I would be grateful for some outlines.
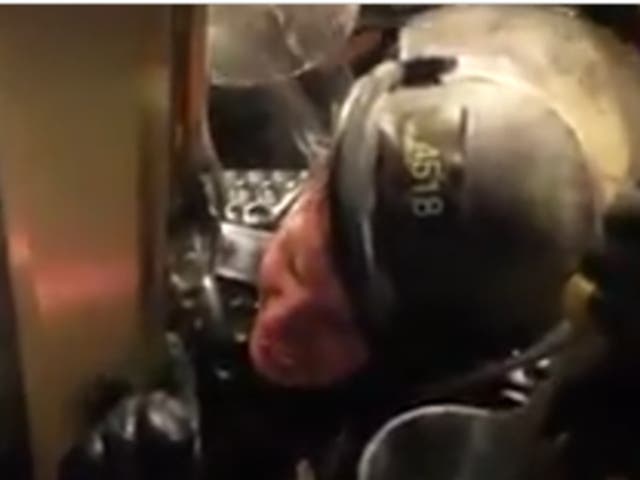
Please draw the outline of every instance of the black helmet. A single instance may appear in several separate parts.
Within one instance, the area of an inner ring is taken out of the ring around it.
[[[561,290],[596,231],[598,204],[603,199],[576,132],[544,97],[526,85],[509,82],[500,77],[467,75],[457,56],[415,57],[382,64],[356,85],[342,110],[332,167],[332,202],[340,252],[338,260],[366,329],[375,336],[389,332],[385,325],[393,316],[395,329],[406,327],[397,323],[397,317],[417,316],[410,323],[428,323],[427,332],[438,326],[435,312],[450,310],[461,323],[445,320],[457,336],[466,334],[513,348],[534,341],[561,318]],[[470,320],[462,311],[483,317]]]
[[[466,402],[474,388],[500,389],[507,371],[525,366],[537,371],[534,361],[567,343],[572,329],[566,322],[543,336],[562,317],[560,293],[589,242],[599,240],[600,212],[628,177],[636,176],[640,144],[635,132],[640,118],[640,71],[637,58],[611,35],[580,20],[574,13],[549,7],[459,6],[436,9],[415,18],[400,33],[399,58],[379,66],[355,85],[343,109],[335,140],[330,186],[339,266],[344,274],[364,330],[382,346],[406,328],[394,353],[416,346],[427,352],[419,360],[445,370],[441,383],[420,373],[418,393],[406,403],[422,407],[393,418],[372,438],[360,460],[360,480],[395,478],[403,474],[450,479],[464,471],[465,478],[483,478],[487,471],[501,478],[524,478],[531,458],[541,465],[537,439],[557,377],[563,374],[551,359],[553,380],[541,387],[532,379],[523,407],[509,415],[489,410],[505,404],[486,398],[491,409],[477,409],[484,399],[473,396],[474,409],[437,402]],[[458,369],[483,360],[477,353],[500,355],[499,351],[465,351],[466,346],[488,339],[505,353],[535,343],[525,354],[453,377],[450,363],[457,352],[470,358],[452,367]],[[425,459],[424,447],[445,445],[443,456]],[[494,468],[492,453],[507,451],[510,459]],[[441,337],[442,323],[454,323],[452,337]],[[415,364],[402,362],[402,369],[414,369]],[[475,316],[463,315],[468,306]]]

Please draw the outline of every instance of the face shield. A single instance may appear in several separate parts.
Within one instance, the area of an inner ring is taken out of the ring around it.
[[[303,180],[310,165],[324,161],[329,141],[332,115],[351,85],[350,67],[343,62],[347,41],[357,22],[359,7],[351,5],[322,5],[306,6],[284,5],[248,5],[244,6],[208,6],[211,86],[209,98],[209,122],[216,147],[224,168],[228,199],[224,217],[232,223],[261,228],[272,228],[290,202],[291,195]]]

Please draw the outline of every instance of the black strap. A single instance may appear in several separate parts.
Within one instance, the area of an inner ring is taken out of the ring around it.
[[[464,390],[471,389],[475,386],[494,381],[506,376],[510,371],[531,365],[544,358],[552,356],[567,346],[575,337],[575,330],[569,321],[563,321],[548,333],[538,342],[522,353],[502,361],[488,363],[482,366],[468,374],[436,384],[419,387],[409,402],[412,406],[422,405],[437,399],[454,395]]]

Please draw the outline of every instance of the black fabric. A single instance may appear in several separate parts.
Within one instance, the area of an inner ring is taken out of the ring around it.
[[[123,399],[118,405],[96,429],[88,435],[87,439],[72,450],[62,461],[59,476],[60,480],[149,480],[153,479],[168,480],[194,480],[198,478],[195,445],[197,434],[193,428],[196,416],[188,404],[163,392],[158,391],[148,395],[136,395]]]
[[[582,269],[585,275],[598,287],[591,300],[591,307],[595,318],[599,321],[600,327],[611,335],[613,341],[623,349],[632,349],[640,340],[640,328],[638,322],[638,317],[640,310],[640,297],[638,293],[640,284],[640,191],[638,185],[629,185],[621,191],[607,211],[603,223],[603,233],[601,241],[597,242],[585,258]]]

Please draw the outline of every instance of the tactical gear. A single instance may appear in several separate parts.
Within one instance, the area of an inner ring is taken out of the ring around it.
[[[640,149],[634,130],[640,121],[640,70],[628,51],[608,35],[561,9],[477,6],[437,8],[415,18],[401,31],[398,57],[383,63],[355,84],[341,111],[329,164],[330,242],[321,237],[295,247],[327,250],[310,258],[327,272],[325,259],[332,256],[357,314],[357,330],[343,308],[336,314],[334,292],[327,288],[320,295],[301,280],[293,254],[286,259],[288,290],[271,288],[281,311],[302,317],[276,341],[294,343],[298,350],[309,354],[319,321],[352,340],[354,329],[369,339],[370,364],[345,383],[314,391],[277,388],[255,377],[250,365],[226,369],[207,341],[191,345],[197,377],[198,408],[188,395],[135,394],[98,426],[91,439],[112,435],[118,456],[101,455],[99,442],[89,443],[80,457],[96,458],[101,469],[123,466],[144,477],[147,451],[160,451],[179,462],[193,460],[184,472],[194,472],[201,459],[204,472],[217,478],[286,478],[301,457],[309,459],[317,478],[331,480],[389,480],[397,478],[535,480],[561,472],[558,478],[605,479],[612,473],[636,474],[637,400],[636,376],[625,370],[633,361],[636,274],[638,217],[638,190],[620,188],[635,171],[632,164]],[[275,213],[266,220],[222,224],[221,251],[215,256],[217,276],[251,284],[267,234],[253,229],[276,228]],[[563,318],[562,288],[589,250],[583,272],[596,293],[586,311],[598,321],[585,325]],[[226,179],[237,189],[261,196],[262,183],[254,188],[255,172],[227,172]],[[224,300],[253,312],[256,306],[221,288]],[[315,301],[323,305],[314,321],[301,307]],[[141,425],[147,434],[131,439],[124,425]],[[160,404],[164,428],[148,420]],[[85,479],[100,476],[89,461]],[[315,213],[301,208],[297,213],[307,221]],[[286,198],[295,188],[278,189]],[[610,447],[620,438],[625,448]],[[262,180],[276,178],[259,171]],[[334,348],[339,342],[317,342]]]

